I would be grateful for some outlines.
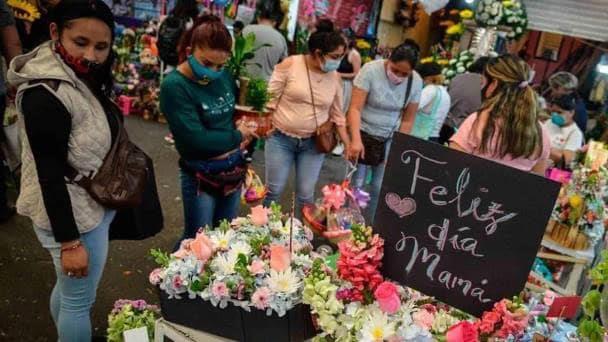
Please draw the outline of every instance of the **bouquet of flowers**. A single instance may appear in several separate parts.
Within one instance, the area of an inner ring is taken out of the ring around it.
[[[320,332],[314,340],[319,341],[433,341],[464,342],[487,341],[492,338],[517,338],[523,335],[528,319],[527,308],[518,301],[503,300],[495,304],[492,311],[484,313],[480,321],[466,314],[410,289],[401,286],[383,278],[379,271],[383,254],[384,240],[378,235],[373,233],[371,228],[356,224],[351,228],[352,235],[338,244],[340,253],[335,270],[331,269],[323,259],[315,259],[311,271],[304,280],[303,302],[310,306]]]
[[[562,187],[552,214],[552,222],[549,227],[548,231],[551,235],[552,239],[568,248],[585,249],[590,245],[595,245],[603,235],[604,231],[605,211],[604,197],[608,175],[607,170],[603,167],[595,169],[580,163],[573,171],[570,181]]]
[[[114,307],[108,318],[107,340],[110,342],[123,342],[123,333],[128,330],[144,327],[147,328],[149,340],[153,340],[154,336],[154,328],[156,319],[159,317],[160,312],[157,306],[148,304],[143,300],[131,300],[121,299],[114,302]]]
[[[445,84],[448,85],[455,76],[465,73],[467,70],[475,60],[475,50],[469,49],[461,52],[453,58],[449,60],[448,64],[442,71],[443,75],[445,78]]]
[[[251,205],[262,201],[265,197],[268,191],[266,187],[254,170],[250,168],[247,172],[247,175],[245,180],[244,187],[242,194],[242,202],[246,203]]]
[[[223,309],[230,303],[249,311],[253,308],[266,311],[267,316],[275,312],[281,316],[302,301],[303,279],[312,266],[312,261],[310,257],[312,233],[296,219],[286,218],[282,215],[280,206],[273,204],[270,209],[260,206],[252,208],[251,214],[247,217],[236,218],[232,223],[224,222],[215,230],[201,229],[195,239],[183,240],[180,250],[170,255],[157,251],[152,252],[161,267],[154,270],[150,275],[150,282],[158,286],[172,298],[180,298],[184,295],[190,298],[200,297]]]
[[[435,304],[433,300],[414,291],[384,279],[379,271],[383,254],[384,241],[376,234],[372,234],[371,228],[360,225],[353,225],[352,234],[349,239],[341,241],[338,245],[340,253],[337,263],[337,273],[327,267],[322,259],[315,259],[311,273],[305,279],[305,288],[303,294],[303,301],[311,306],[311,310],[321,331],[315,340],[322,341],[431,341],[438,336],[444,336],[449,328],[470,316],[447,307]]]
[[[484,27],[488,26],[493,27],[503,25],[512,29],[507,35],[508,38],[512,40],[517,40],[526,32],[528,24],[527,14],[523,3],[519,0],[480,0],[478,4],[475,18],[479,26]]]
[[[346,181],[341,184],[331,184],[327,185],[322,188],[323,198],[318,200],[314,206],[306,206],[302,209],[305,222],[318,234],[323,236],[333,242],[337,243],[351,235],[351,227],[356,224],[363,225],[365,220],[361,214],[360,208],[365,208],[369,202],[370,198],[369,194],[360,189],[351,187],[349,182]]]

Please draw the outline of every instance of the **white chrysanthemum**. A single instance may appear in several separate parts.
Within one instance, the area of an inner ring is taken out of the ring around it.
[[[290,267],[285,270],[286,271],[278,272],[271,269],[270,274],[267,280],[267,285],[273,292],[278,293],[292,294],[296,292],[300,286],[300,280]]]
[[[389,317],[383,312],[379,310],[373,310],[369,315],[368,320],[365,321],[360,332],[360,341],[369,342],[380,342],[386,340],[395,334],[395,322],[389,322]]]
[[[230,251],[236,255],[242,254],[246,256],[250,256],[252,250],[250,244],[244,241],[237,241],[239,242],[232,243],[230,246]]]
[[[211,266],[212,266],[218,275],[223,276],[230,275],[235,273],[235,266],[237,259],[237,254],[233,253],[226,253],[219,255],[213,259]]]
[[[231,241],[234,236],[234,231],[230,229],[225,232],[221,232],[219,231],[214,233],[210,238],[213,244],[215,249],[225,250],[229,248]]]

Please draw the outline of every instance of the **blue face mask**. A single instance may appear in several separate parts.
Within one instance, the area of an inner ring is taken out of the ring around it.
[[[322,71],[326,73],[327,73],[338,70],[339,67],[341,63],[342,59],[335,60],[333,59],[326,58],[325,62],[321,67]]]
[[[559,127],[563,127],[564,126],[566,122],[563,116],[556,112],[553,112],[551,116],[551,119],[552,123]]]
[[[223,73],[223,70],[216,71],[207,67],[203,65],[191,54],[188,58],[188,63],[192,70],[194,76],[197,81],[205,83],[208,83],[221,77]]]

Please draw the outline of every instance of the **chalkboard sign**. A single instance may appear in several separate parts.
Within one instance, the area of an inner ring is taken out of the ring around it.
[[[491,308],[495,302],[518,294],[523,288],[540,244],[559,190],[559,184],[541,177],[406,135],[396,134],[392,144],[379,201],[374,228],[385,240],[384,275],[403,284],[476,316]]]

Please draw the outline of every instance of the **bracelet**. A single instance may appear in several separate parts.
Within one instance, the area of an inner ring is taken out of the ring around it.
[[[80,240],[79,240],[72,245],[67,247],[65,247],[61,248],[61,252],[64,252],[74,250],[82,246],[82,244]]]

